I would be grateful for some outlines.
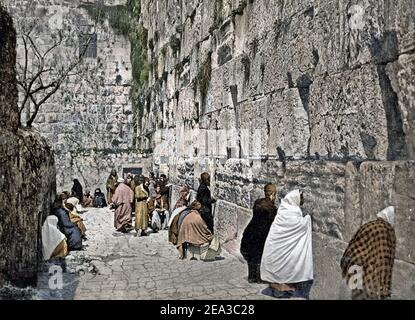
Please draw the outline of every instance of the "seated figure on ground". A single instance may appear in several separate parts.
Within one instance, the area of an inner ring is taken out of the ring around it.
[[[58,225],[59,229],[65,236],[67,240],[68,251],[78,251],[82,249],[82,237],[80,229],[76,225],[70,221],[69,212],[63,208],[63,204],[61,199],[57,198],[54,202],[53,209],[53,215],[58,218]]]
[[[165,203],[165,199],[161,194],[157,194],[157,195],[154,201],[154,210],[152,214],[151,224],[151,228],[156,232],[160,230],[164,230],[168,229],[169,216],[170,216],[168,209],[168,205]],[[160,191],[159,187],[156,189]]]
[[[82,202],[82,206],[85,208],[89,208],[93,207],[93,199],[91,194],[89,190],[87,190],[84,195],[83,198]]]
[[[304,201],[303,195],[298,189],[287,194],[280,204],[276,217],[271,227],[267,238],[265,244],[260,271],[262,280],[269,282],[275,298],[300,298],[308,300],[314,277],[313,272],[312,233],[312,221],[310,215],[304,216],[300,206],[302,206]]]
[[[52,215],[47,217],[42,227],[42,238],[43,260],[47,261],[54,258],[63,258],[67,256],[68,252],[68,247],[65,235],[59,230],[58,225],[59,221],[57,217]]]
[[[201,216],[199,212],[203,205],[196,201],[191,204],[191,212],[187,215],[182,224],[179,231],[178,240],[176,246],[179,252],[179,258],[184,259],[188,258],[192,260],[213,261],[221,254],[221,246],[219,242],[209,229],[206,223]]]
[[[97,188],[95,191],[93,201],[93,207],[96,208],[103,208],[107,207],[107,204],[104,193],[100,190],[102,189]]]
[[[68,202],[64,205],[66,210],[68,210],[69,214],[70,221],[73,223],[80,229],[82,237],[84,240],[86,237],[86,232],[87,230],[83,222],[83,220],[79,215],[76,210],[75,206],[72,203]]]

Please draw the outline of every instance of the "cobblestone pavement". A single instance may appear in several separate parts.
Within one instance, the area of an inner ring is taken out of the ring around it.
[[[107,209],[92,209],[83,215],[88,229],[87,234],[89,240],[85,242],[87,246],[84,251],[74,252],[63,261],[59,261],[47,263],[40,274],[36,299],[73,299],[77,300],[90,299],[125,299],[129,300],[142,299],[160,299],[167,300],[172,299],[259,300],[273,299],[262,293],[267,285],[249,284],[247,280],[247,266],[236,258],[223,251],[222,259],[214,262],[188,261],[179,260],[177,251],[168,241],[168,232],[164,231],[147,237],[137,238],[134,234],[122,235],[115,233],[113,226],[113,213]],[[50,283],[55,284],[54,277],[49,276],[50,267],[54,265],[64,267],[63,280],[63,290],[50,290]]]

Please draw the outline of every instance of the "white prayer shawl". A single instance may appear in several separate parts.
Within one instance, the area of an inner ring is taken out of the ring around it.
[[[176,216],[180,214],[185,210],[188,208],[184,206],[185,207],[182,207],[178,208],[173,211],[172,215],[169,220],[168,227],[170,228],[173,221]]]
[[[61,233],[57,226],[58,224],[58,218],[55,216],[48,216],[42,228],[42,236],[43,256],[45,261],[50,260],[54,251],[62,241],[66,239],[65,234]]]
[[[395,226],[395,208],[392,206],[391,206],[378,213],[377,217],[380,218],[384,220],[393,226]]]
[[[272,283],[285,284],[290,284],[308,281],[314,279],[313,270],[312,239],[312,224],[310,216],[303,217],[302,211],[300,208],[300,191],[296,190],[291,192],[283,199],[271,228],[265,244],[261,266],[261,276],[262,280]]]

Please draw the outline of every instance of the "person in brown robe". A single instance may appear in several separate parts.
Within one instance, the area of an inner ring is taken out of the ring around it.
[[[136,215],[135,224],[136,236],[147,236],[147,231],[149,224],[149,216],[148,209],[149,197],[149,193],[146,188],[149,184],[149,179],[142,177],[139,182],[141,183],[135,188],[135,217]]]
[[[111,202],[115,192],[118,179],[117,171],[114,169],[113,169],[106,183],[107,195],[107,200],[109,204]]]
[[[83,197],[82,206],[85,208],[91,208],[93,205],[93,199],[90,193],[90,191],[86,191]]]
[[[177,245],[176,245],[179,252],[180,259],[186,259],[186,246],[202,247],[203,245],[207,249],[201,257],[201,260],[210,260],[216,256],[220,254],[221,249],[217,242],[214,243],[214,237],[212,233],[209,229],[206,223],[201,216],[198,210],[202,209],[202,205],[198,202],[194,201],[191,206],[192,211],[189,214],[184,220],[180,228]],[[212,246],[213,242],[215,247]]]
[[[177,244],[178,236],[179,231],[178,224],[180,217],[181,212],[183,212],[185,209],[179,212],[178,208],[184,208],[188,206],[189,204],[189,195],[190,191],[188,187],[183,187],[180,191],[180,197],[176,203],[173,213],[172,213],[174,216],[170,218],[173,221],[170,221],[169,232],[169,242],[175,245]],[[173,214],[178,213],[175,215]]]
[[[188,187],[183,187],[180,191],[180,196],[174,208],[174,210],[178,209],[179,208],[188,206],[189,202],[189,197],[190,191]]]
[[[132,229],[132,205],[134,201],[134,193],[124,180],[120,178],[118,181],[119,184],[112,198],[113,203],[115,208],[114,221],[114,226],[118,232],[129,233]]]

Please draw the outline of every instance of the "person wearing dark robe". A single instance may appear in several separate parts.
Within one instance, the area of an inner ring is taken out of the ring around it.
[[[111,172],[110,176],[108,178],[106,183],[107,195],[107,201],[110,202],[111,202],[116,189],[118,179],[118,175],[116,170],[114,168]]]
[[[251,283],[262,283],[260,272],[260,265],[265,244],[269,231],[277,213],[277,207],[274,205],[277,198],[277,187],[273,184],[267,184],[264,189],[265,194],[265,198],[256,201],[253,207],[253,217],[252,219],[246,228],[243,234],[240,251],[242,255],[248,264],[248,281]]]
[[[128,233],[133,230],[132,225],[132,206],[134,202],[134,193],[130,187],[124,179],[120,178],[118,180],[118,185],[113,196],[112,201],[113,205],[115,209],[114,220],[114,226],[118,232],[124,233]]]
[[[74,183],[71,192],[72,192],[72,196],[77,198],[80,202],[82,202],[84,193],[83,194],[83,189],[81,184],[80,183],[78,179],[74,179],[73,182]]]
[[[164,174],[163,173],[160,177],[160,179],[156,187],[156,193],[161,195],[163,204],[163,209],[168,210],[169,210],[170,192],[170,186],[168,183],[168,179],[166,175]]]
[[[95,190],[93,201],[93,207],[96,208],[103,208],[107,207],[107,204],[104,193],[99,188]]]
[[[341,260],[342,275],[347,281],[352,290],[352,300],[385,300],[391,298],[392,288],[392,276],[396,250],[395,217],[395,207],[389,207],[377,214],[377,219],[366,224],[361,227],[351,241]]]
[[[213,215],[212,206],[217,201],[212,198],[211,193],[209,187],[211,183],[211,176],[207,173],[203,173],[201,176],[201,180],[199,188],[198,188],[196,200],[202,204],[201,215],[203,219],[206,223],[210,231],[214,234],[214,219]]]
[[[82,250],[82,236],[81,231],[75,224],[71,222],[68,211],[64,209],[62,201],[60,198],[56,198],[53,205],[53,210],[52,214],[58,218],[58,226],[61,232],[66,236],[68,248],[69,251],[77,251]]]

